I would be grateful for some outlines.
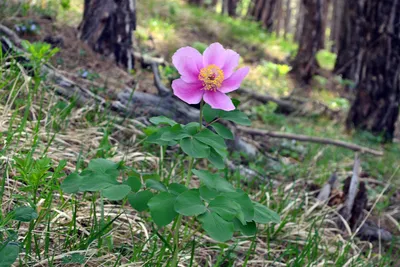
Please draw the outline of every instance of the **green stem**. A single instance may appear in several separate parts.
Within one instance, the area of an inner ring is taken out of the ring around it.
[[[171,267],[176,267],[178,264],[179,243],[179,230],[181,226],[183,216],[180,214],[177,219],[175,226],[174,233],[174,252]],[[193,157],[189,157],[189,162],[188,171],[185,183],[185,186],[188,187],[190,183],[192,174],[192,170],[194,163],[194,159]],[[203,111],[204,101],[202,100],[200,104],[200,112],[199,119],[200,127],[199,131],[202,131],[203,125]]]
[[[200,126],[200,130],[202,129],[203,125],[203,108],[204,102],[205,101],[201,100],[200,105],[200,114],[199,118]]]
[[[177,266],[178,262],[179,244],[179,230],[181,226],[182,218],[183,216],[180,214],[177,219],[177,221],[175,225],[174,234],[174,252],[171,266],[173,267]],[[192,170],[194,162],[194,158],[193,157],[189,157],[189,166],[187,175],[185,183],[185,186],[188,186],[190,182],[192,174]]]

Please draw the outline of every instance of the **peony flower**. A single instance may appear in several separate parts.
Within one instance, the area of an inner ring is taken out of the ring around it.
[[[222,45],[218,43],[213,43],[204,51],[203,55],[198,51],[191,47],[184,47],[179,49],[172,57],[173,64],[181,75],[180,79],[173,80],[172,87],[175,95],[188,104],[198,104],[202,99],[213,108],[228,111],[234,110],[235,108],[231,100],[226,94],[239,88],[241,83],[249,71],[248,67],[242,68],[235,70],[239,63],[239,54],[229,49],[224,49]]]

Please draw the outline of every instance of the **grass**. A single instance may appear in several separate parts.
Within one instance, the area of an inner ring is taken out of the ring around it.
[[[159,228],[149,220],[147,214],[134,211],[125,201],[106,201],[96,192],[65,195],[60,185],[68,174],[86,168],[91,159],[106,158],[150,175],[156,174],[169,180],[178,182],[184,179],[187,163],[176,150],[161,151],[153,145],[144,144],[145,130],[142,123],[133,118],[125,118],[94,105],[78,106],[76,102],[56,95],[51,85],[39,73],[29,76],[15,59],[15,55],[0,55],[0,171],[1,179],[0,202],[0,253],[7,247],[10,256],[16,248],[20,253],[16,264],[22,266],[56,266],[64,264],[95,266],[163,266],[170,260],[173,254],[173,237],[174,225]],[[261,227],[255,237],[236,236],[232,242],[217,243],[200,231],[197,221],[184,220],[180,232],[182,249],[178,257],[184,266],[315,266],[388,266],[396,262],[394,254],[399,248],[398,241],[388,244],[350,239],[340,233],[334,219],[338,207],[330,207],[318,204],[312,189],[313,184],[323,185],[335,170],[341,182],[350,174],[355,153],[341,148],[279,140],[270,140],[264,153],[255,159],[248,159],[237,153],[231,154],[232,160],[247,159],[251,168],[260,172],[265,181],[249,182],[239,172],[223,171],[224,177],[250,194],[256,200],[279,213],[282,219],[280,224]],[[188,40],[200,49],[216,35],[215,28],[224,29],[221,39],[233,45],[239,40],[247,40],[246,45],[257,45],[261,51],[276,44],[277,55],[292,53],[292,46],[275,37],[267,36],[256,23],[232,19],[218,15],[206,16],[203,10],[182,5],[180,1],[170,1],[159,10],[158,1],[148,1],[145,11],[152,15],[142,22],[138,32],[144,42],[148,31],[154,34],[156,42],[163,39],[178,38],[183,24],[191,25],[198,32],[205,30],[211,37]],[[368,183],[370,201],[376,201],[384,185],[399,164],[399,144],[389,144],[382,148],[378,138],[365,133],[347,135],[341,121],[332,121],[319,116],[306,118],[279,114],[273,104],[254,107],[248,111],[254,125],[268,129],[340,139],[379,149],[385,149],[385,157],[362,156],[363,171],[373,180],[382,184]],[[275,88],[271,93],[280,96],[287,95],[291,86],[286,76],[289,66],[267,62],[257,62],[252,71],[253,79],[247,86]],[[318,97],[340,109],[348,108],[337,97],[321,89]],[[386,213],[396,192],[394,188],[379,200],[378,212]],[[392,179],[393,187],[399,184],[399,173]],[[42,59],[49,59],[41,55],[36,63],[43,64]],[[171,51],[178,45],[171,42]],[[97,92],[102,89],[94,86],[93,91]],[[194,178],[191,185],[198,184]],[[143,0],[138,5],[143,8]]]

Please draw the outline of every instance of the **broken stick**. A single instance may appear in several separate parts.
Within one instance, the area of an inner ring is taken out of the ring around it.
[[[383,156],[384,153],[382,151],[376,150],[361,146],[351,143],[338,140],[331,139],[304,135],[300,135],[288,133],[271,131],[246,127],[239,126],[238,129],[243,132],[254,135],[269,136],[275,138],[282,138],[300,141],[305,142],[309,142],[323,144],[332,145],[348,149],[362,153],[368,153],[377,156]]]

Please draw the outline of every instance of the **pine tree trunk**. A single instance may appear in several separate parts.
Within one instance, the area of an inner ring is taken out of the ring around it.
[[[359,76],[362,57],[362,53],[360,53],[360,49],[366,41],[365,27],[369,24],[367,21],[363,21],[364,17],[364,2],[367,0],[345,1],[339,32],[339,40],[337,44],[338,54],[337,60],[335,66],[335,74],[342,75],[342,79],[348,79],[354,81],[356,85],[359,80]]]
[[[329,10],[331,0],[324,0],[320,3],[323,5],[322,10],[322,23],[321,28],[322,26],[322,31],[320,45],[320,49],[324,49],[325,48],[326,30],[328,24]]]
[[[386,141],[390,141],[393,137],[396,122],[398,117],[400,96],[400,84],[399,80],[400,74],[400,0],[387,0],[383,1],[369,0],[365,0],[365,5],[358,5],[363,7],[363,17],[359,18],[366,23],[364,23],[352,26],[361,27],[359,33],[366,37],[362,39],[367,42],[361,43],[362,47],[366,53],[361,53],[358,70],[359,80],[356,89],[356,98],[349,112],[347,120],[347,126],[370,131],[376,134],[383,134]]]
[[[189,4],[198,5],[196,6],[201,6],[203,4],[203,0],[189,0],[189,2],[188,0]]]
[[[230,15],[228,16],[234,17],[236,16],[236,12],[238,1],[239,0],[223,0],[223,4],[222,13],[225,14]]]
[[[304,19],[302,31],[300,38],[299,49],[295,58],[292,64],[292,69],[290,73],[295,77],[295,79],[303,84],[309,84],[313,76],[317,71],[319,67],[316,58],[316,54],[322,46],[321,41],[322,40],[321,35],[324,34],[322,25],[323,23],[322,19],[324,8],[323,2],[327,0],[303,0],[303,4],[305,9]]]
[[[264,8],[265,5],[267,0],[256,0],[252,13],[252,15],[256,20],[257,21],[261,21],[262,15]]]
[[[266,28],[268,32],[273,32],[276,24],[279,23],[278,18],[279,6],[280,0],[265,0],[265,2],[262,10],[262,14],[260,20],[265,28]]]
[[[298,2],[298,6],[296,23],[296,27],[295,38],[294,38],[297,43],[300,43],[300,40],[301,38],[304,25],[304,19],[306,12],[304,5],[302,0],[299,0]]]
[[[291,16],[292,12],[291,5],[291,0],[286,0],[285,9],[284,27],[284,39],[287,40],[287,36],[291,31]]]
[[[79,38],[84,41],[95,51],[108,57],[112,57],[117,63],[125,68],[129,71],[133,69],[134,65],[133,48],[133,32],[136,27],[136,0],[85,0],[84,7],[84,14],[83,19],[79,27]]]
[[[273,29],[277,36],[279,37],[281,32],[281,27],[283,23],[283,7],[282,0],[276,0],[273,12],[274,14],[274,18]]]
[[[334,53],[338,53],[339,49],[339,39],[341,32],[341,25],[342,17],[344,10],[344,0],[334,0],[333,2],[332,21],[331,26],[330,41],[332,42],[331,51],[332,52]]]

